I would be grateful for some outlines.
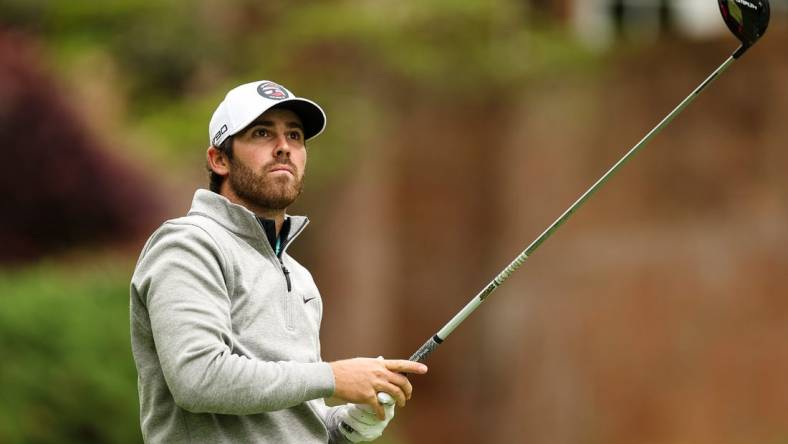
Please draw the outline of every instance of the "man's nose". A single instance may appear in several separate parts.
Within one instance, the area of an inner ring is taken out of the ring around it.
[[[289,157],[291,148],[289,140],[285,134],[281,134],[276,139],[276,146],[274,154],[276,158],[277,157],[284,155]]]

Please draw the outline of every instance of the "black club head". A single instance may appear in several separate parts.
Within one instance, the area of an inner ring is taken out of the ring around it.
[[[742,43],[742,52],[756,43],[764,34],[768,26],[770,15],[770,8],[768,0],[719,0],[719,6],[726,24],[733,33]]]

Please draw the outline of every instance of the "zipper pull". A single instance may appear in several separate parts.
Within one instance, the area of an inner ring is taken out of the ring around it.
[[[282,265],[282,270],[284,274],[286,279],[287,287],[289,293],[292,289],[290,277],[290,273],[287,267],[283,264]]]

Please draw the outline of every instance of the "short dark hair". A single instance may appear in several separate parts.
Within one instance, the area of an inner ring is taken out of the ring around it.
[[[225,178],[225,177],[216,173],[211,169],[210,164],[207,164],[207,169],[209,173],[209,189],[216,193],[220,193],[221,186]],[[233,136],[229,136],[218,146],[216,146],[217,150],[224,154],[229,160],[233,160]]]

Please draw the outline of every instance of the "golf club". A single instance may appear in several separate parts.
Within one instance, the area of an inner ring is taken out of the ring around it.
[[[436,348],[472,313],[515,271],[586,201],[617,171],[692,102],[721,74],[735,61],[739,58],[763,36],[768,26],[770,15],[769,0],[718,0],[720,10],[727,26],[741,43],[740,47],[658,124],[588,189],[557,219],[488,284],[447,323],[435,334],[431,337],[411,356],[409,360],[423,363]],[[393,403],[393,399],[388,394],[380,392],[377,399],[383,404]],[[350,427],[343,423],[344,430],[353,431]]]
[[[429,339],[408,359],[423,363],[430,354],[498,287],[533,254],[542,243],[546,240],[587,200],[622,166],[663,129],[694,100],[721,74],[763,36],[768,26],[770,15],[769,0],[718,0],[721,13],[727,26],[740,41],[741,46],[638,143],[632,148],[583,194],[554,222],[485,287],[459,312],[433,336]]]

